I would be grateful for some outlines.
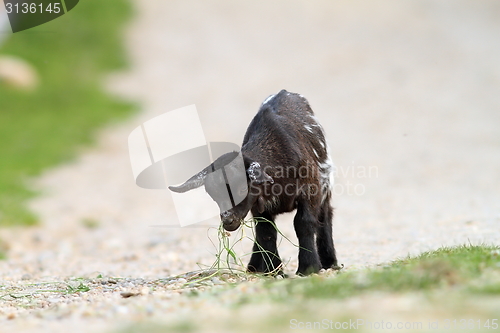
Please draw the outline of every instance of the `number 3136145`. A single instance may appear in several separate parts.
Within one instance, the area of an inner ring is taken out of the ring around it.
[[[8,14],[15,13],[17,14],[22,13],[26,14],[29,13],[56,13],[54,14],[60,13],[61,10],[60,3],[49,3],[46,7],[42,4],[30,3],[18,3],[14,4],[10,3],[6,3],[5,5]]]
[[[490,319],[482,320],[478,319],[476,320],[472,319],[466,320],[468,319],[445,319],[443,328],[446,329],[493,329],[495,330],[499,328],[498,319]]]

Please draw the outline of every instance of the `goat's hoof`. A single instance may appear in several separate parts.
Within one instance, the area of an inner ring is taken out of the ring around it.
[[[279,271],[276,275],[275,278],[278,279],[284,279],[289,278],[289,275],[284,273],[283,271]]]
[[[319,271],[315,271],[309,270],[311,271],[301,272],[297,271],[295,274],[295,277],[298,278],[304,278],[308,277],[317,276],[319,275]]]

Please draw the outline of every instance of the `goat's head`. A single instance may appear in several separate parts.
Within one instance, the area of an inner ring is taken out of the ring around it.
[[[182,193],[199,187],[204,185],[206,191],[219,206],[221,219],[224,229],[228,231],[234,231],[240,226],[242,221],[256,202],[257,200],[259,209],[263,211],[262,187],[267,183],[274,183],[273,179],[263,171],[259,163],[250,159],[243,157],[241,153],[235,152],[231,152],[221,156],[211,164],[179,186],[169,186],[169,189],[175,192]]]

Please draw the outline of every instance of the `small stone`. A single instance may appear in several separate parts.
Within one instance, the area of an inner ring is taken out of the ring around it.
[[[68,304],[64,302],[62,303],[57,305],[59,310],[66,309],[68,306]]]
[[[219,284],[224,284],[224,282],[217,277],[213,277],[211,280],[212,283],[214,284],[221,285]]]
[[[145,309],[147,314],[150,315],[154,314],[155,310],[154,306],[151,305],[151,304],[147,304],[149,305],[146,305]]]
[[[23,274],[21,278],[21,280],[31,280],[32,278],[33,277],[29,274]]]
[[[17,316],[17,314],[15,313],[9,313],[7,316],[7,318],[8,320],[12,320],[16,318]]]
[[[67,282],[68,286],[70,286],[72,288],[77,289],[81,284],[81,282],[76,280],[72,280]]]
[[[115,306],[115,311],[120,314],[127,314],[129,311],[127,307],[125,306],[117,306],[116,308]]]
[[[52,303],[58,303],[62,300],[59,298],[49,298],[48,297],[47,302]]]
[[[134,261],[139,259],[138,255],[134,253],[130,254],[126,254],[123,258],[124,261]]]
[[[83,317],[90,317],[95,315],[95,311],[93,309],[89,308],[82,311],[84,312],[81,313]]]
[[[135,296],[137,296],[141,293],[126,291],[125,292],[121,292],[120,294],[123,298],[127,298]]]

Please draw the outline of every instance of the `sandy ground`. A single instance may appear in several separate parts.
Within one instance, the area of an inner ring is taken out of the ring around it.
[[[83,150],[77,161],[46,172],[34,185],[44,193],[30,204],[41,218],[41,226],[30,229],[1,230],[0,237],[10,245],[9,259],[0,263],[0,280],[14,282],[23,279],[33,282],[70,277],[115,276],[154,279],[196,270],[199,264],[211,265],[215,249],[207,236],[207,228],[178,228],[170,194],[164,191],[142,189],[135,186],[128,157],[127,136],[134,128],[154,116],[191,104],[196,104],[208,141],[226,141],[240,143],[247,125],[264,99],[284,88],[305,95],[325,128],[333,159],[338,169],[333,203],[336,209],[334,232],[339,261],[350,268],[373,265],[445,245],[469,243],[498,243],[500,236],[500,41],[500,4],[496,1],[302,1],[246,2],[135,1],[137,13],[126,34],[132,67],[128,72],[114,74],[106,83],[118,95],[142,102],[142,113],[125,123],[102,130],[96,147]],[[35,324],[29,324],[29,315],[8,321],[6,328],[29,331],[49,327],[53,331],[65,331],[66,324],[86,322],[83,317],[55,321],[41,319]],[[297,268],[296,248],[284,241],[279,249],[291,272]],[[278,219],[280,229],[293,240],[292,215]],[[86,320],[98,329],[113,327],[113,321]],[[93,229],[85,226],[90,219],[98,226]],[[4,306],[0,313],[7,314],[15,310]]]

